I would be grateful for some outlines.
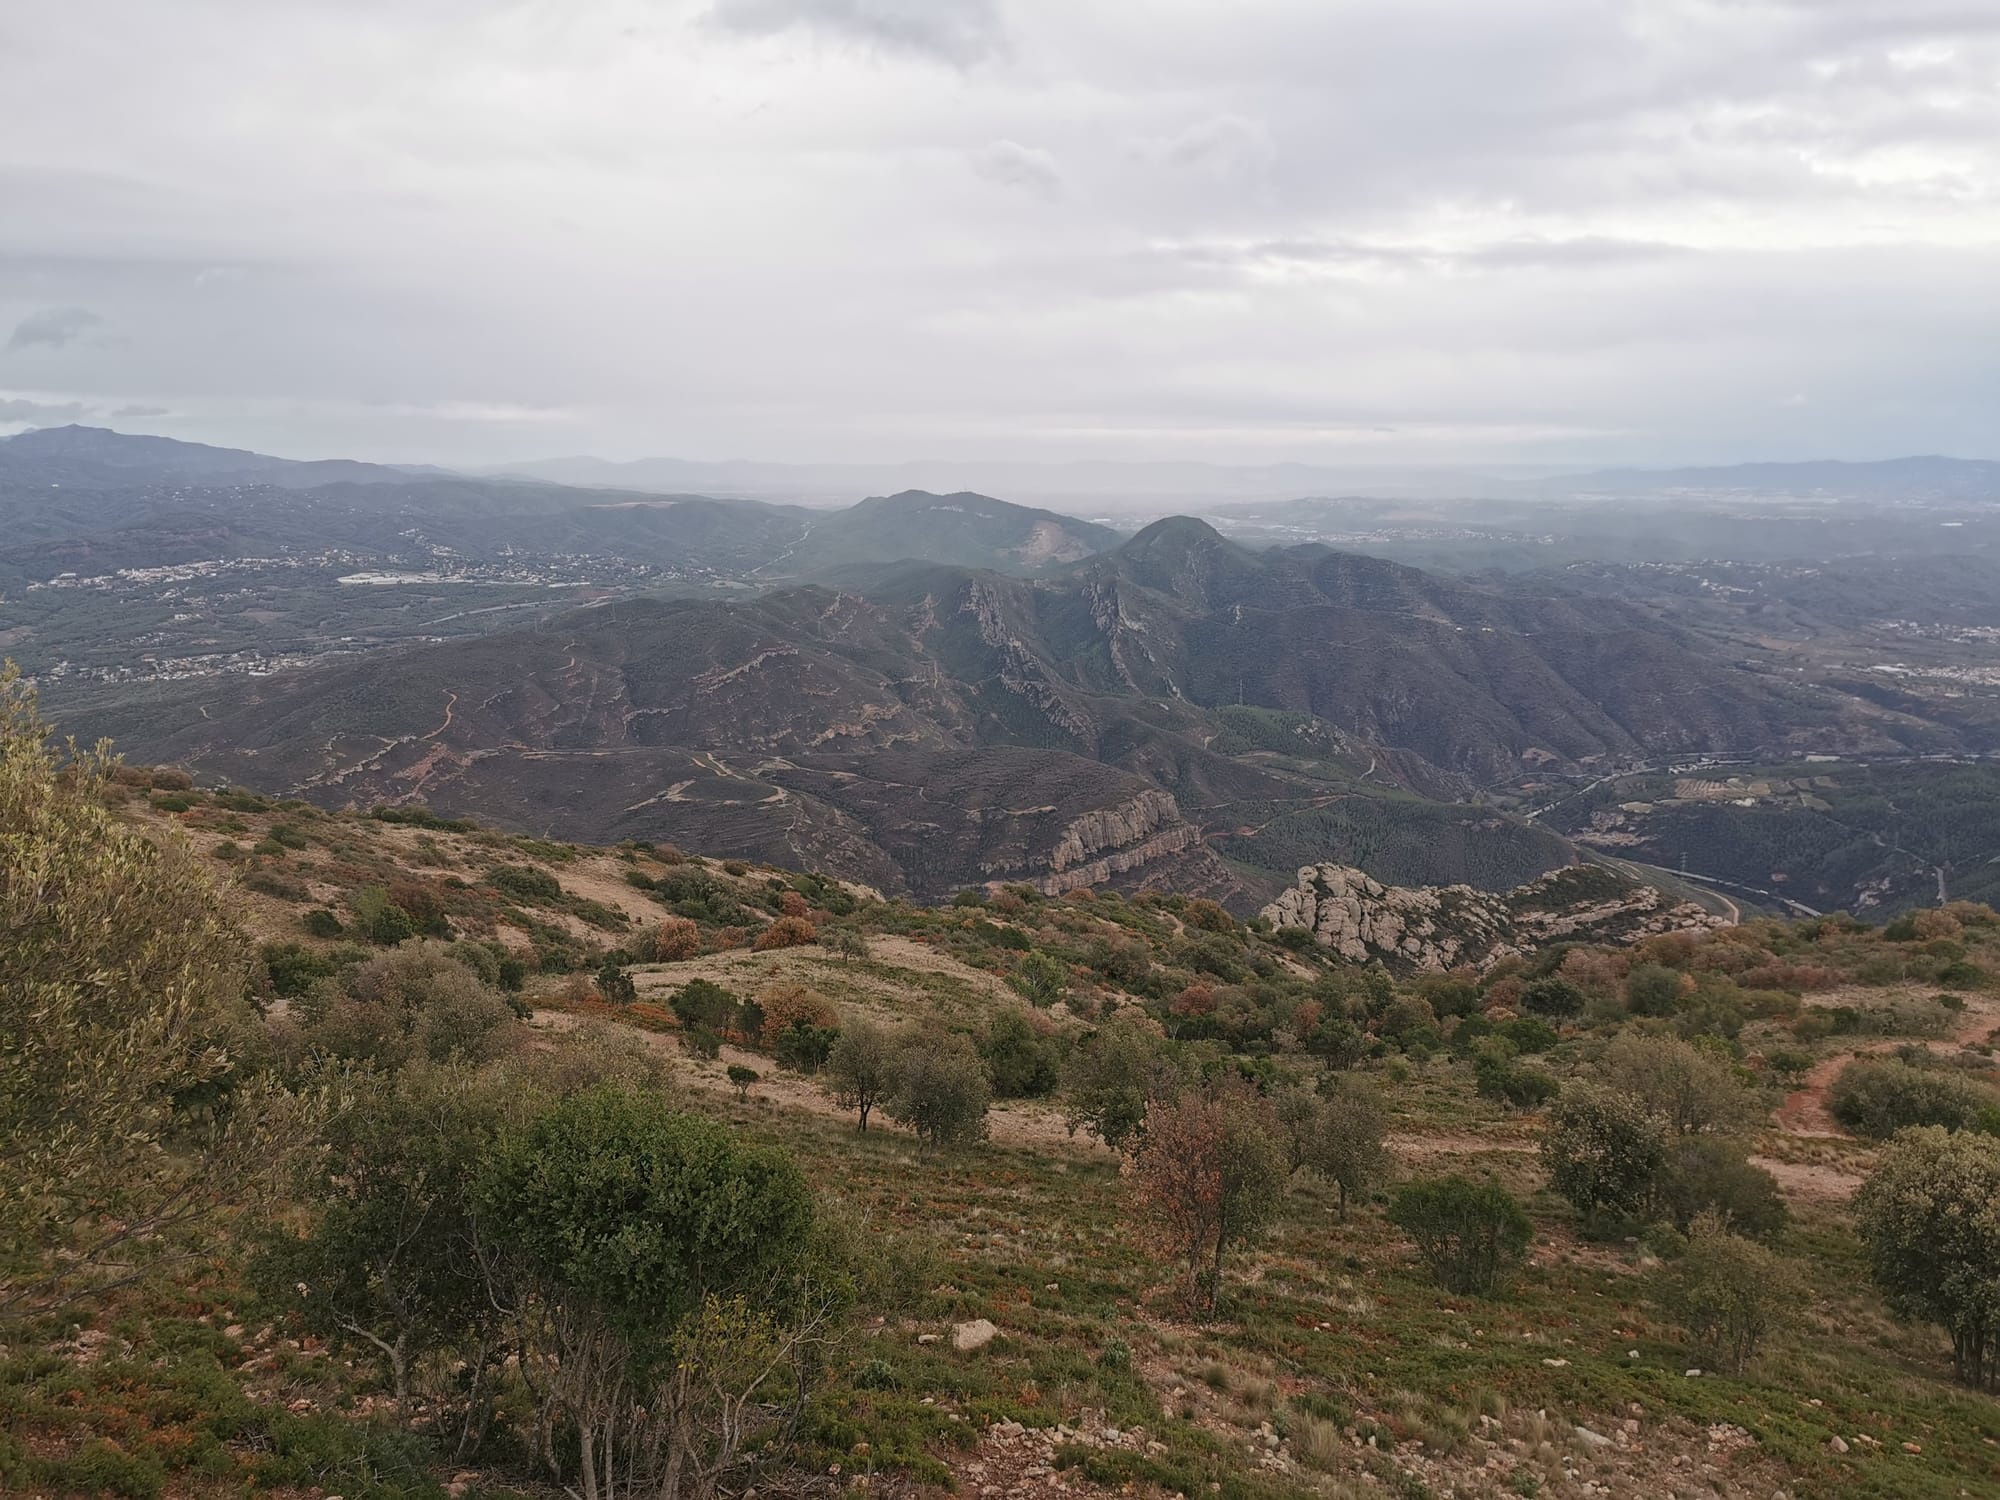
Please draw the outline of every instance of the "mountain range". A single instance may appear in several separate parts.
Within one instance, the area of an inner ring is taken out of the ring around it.
[[[278,659],[243,670],[192,664],[132,686],[117,672],[54,682],[66,728],[214,778],[334,804],[416,802],[549,835],[595,841],[642,839],[831,870],[929,898],[977,882],[1172,884],[1254,909],[1309,864],[1335,859],[1392,883],[1513,886],[1578,857],[1561,835],[1493,807],[1478,791],[1685,757],[1958,749],[1958,733],[1891,695],[1829,691],[1636,605],[1535,574],[1467,580],[1312,543],[1252,550],[1190,516],[1163,518],[1134,534],[973,493],[899,492],[835,510],[280,460],[75,428],[0,443],[0,492],[13,520],[0,569],[56,598],[101,596],[152,612],[134,646],[192,651],[228,620],[240,640],[319,616]],[[425,571],[383,575],[425,606],[408,629],[369,641],[349,624],[367,591],[333,586],[357,561]],[[450,610],[440,590],[483,569],[536,602]],[[156,583],[148,569],[186,558],[218,580]],[[45,620],[0,614],[0,641],[31,644]],[[567,596],[537,592],[560,570],[600,586]],[[431,616],[478,621],[442,637],[428,631]],[[47,582],[88,571],[94,592]]]
[[[314,547],[389,554],[420,548],[461,558],[486,559],[526,552],[612,555],[624,561],[779,577],[813,576],[854,564],[910,557],[1033,574],[1078,559],[1117,541],[1119,534],[1105,526],[980,495],[903,493],[832,510],[697,495],[591,490],[537,481],[486,478],[344,461],[301,461],[75,426],[25,433],[0,442],[0,498],[10,525],[0,552],[0,580],[46,578],[61,572],[159,566],[202,558],[258,555]]]

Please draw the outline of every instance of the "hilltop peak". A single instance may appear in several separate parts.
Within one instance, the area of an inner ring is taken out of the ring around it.
[[[1047,510],[1023,506],[972,491],[941,494],[915,489],[869,498],[845,510],[828,513],[812,525],[812,560],[816,569],[912,558],[952,565],[1027,574],[1074,562],[1116,544],[1120,536],[1109,528]]]
[[[1227,541],[1210,523],[1193,516],[1173,515],[1154,522],[1140,530],[1118,550],[1128,553],[1152,551],[1162,548],[1221,547],[1239,551],[1244,550]]]

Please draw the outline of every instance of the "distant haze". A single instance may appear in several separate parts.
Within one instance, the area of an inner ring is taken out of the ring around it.
[[[401,0],[176,0],[10,0],[0,42],[0,433],[78,422],[295,455],[506,468],[565,455],[819,465],[829,499],[895,487],[982,488],[1092,504],[1103,476],[1008,467],[1110,461],[1218,465],[1159,475],[1159,493],[1224,498],[1356,488],[1411,494],[1561,470],[1935,453],[2000,457],[2000,5],[1951,0],[698,0]]]

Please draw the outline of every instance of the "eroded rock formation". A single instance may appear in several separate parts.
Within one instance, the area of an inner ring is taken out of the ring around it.
[[[1673,904],[1656,888],[1629,882],[1597,866],[1570,866],[1502,894],[1466,886],[1388,887],[1356,868],[1333,864],[1302,867],[1295,885],[1262,910],[1277,928],[1306,927],[1318,942],[1354,962],[1380,961],[1405,968],[1434,972],[1467,963],[1479,965],[1561,941],[1632,942],[1656,932],[1722,926],[1724,920],[1692,904]]]

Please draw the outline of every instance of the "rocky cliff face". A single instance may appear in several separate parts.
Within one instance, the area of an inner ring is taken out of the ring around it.
[[[1200,831],[1183,819],[1173,796],[1163,791],[1146,791],[1122,804],[1085,813],[1068,824],[1047,857],[1047,873],[1038,877],[1035,884],[1052,896],[1073,889],[1104,884],[1145,867],[1202,848]]]
[[[1655,932],[1723,926],[1722,919],[1691,904],[1674,905],[1656,888],[1630,883],[1598,867],[1572,865],[1502,894],[1462,885],[1411,888],[1386,886],[1356,868],[1332,864],[1302,867],[1296,884],[1262,911],[1278,927],[1303,927],[1313,932],[1316,941],[1354,962],[1381,961],[1400,968],[1434,972],[1467,963],[1478,965],[1561,941],[1631,942]]]

